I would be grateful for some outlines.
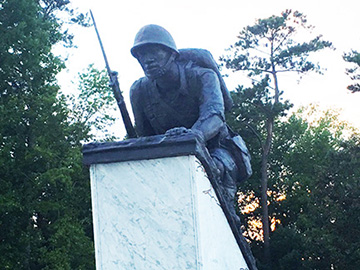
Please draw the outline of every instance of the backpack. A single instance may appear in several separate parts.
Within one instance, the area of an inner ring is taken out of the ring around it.
[[[202,49],[189,48],[187,49],[179,49],[179,56],[177,60],[181,62],[187,62],[191,61],[195,64],[201,67],[206,68],[212,69],[217,75],[219,80],[223,98],[224,102],[225,111],[227,112],[231,110],[233,103],[232,99],[221,74],[219,70],[219,67],[214,59],[212,55],[208,50]]]
[[[180,49],[179,54],[178,61],[183,62],[192,62],[200,67],[212,69],[217,75],[219,80],[222,93],[224,101],[225,110],[226,112],[230,111],[233,105],[232,99],[224,81],[219,70],[219,68],[211,53],[204,49],[197,49],[191,48],[189,49]],[[228,126],[229,137],[225,139],[226,148],[233,154],[239,173],[239,180],[243,181],[249,178],[252,174],[251,161],[251,157],[249,152],[244,141],[240,135],[231,130],[232,129]]]

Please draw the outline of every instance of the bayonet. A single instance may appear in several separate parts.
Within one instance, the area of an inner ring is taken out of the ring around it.
[[[117,75],[118,75],[117,72],[111,70],[108,61],[100,36],[92,11],[90,9],[90,13],[93,23],[98,39],[102,52],[104,58],[107,71],[109,76],[110,82],[110,86],[111,86],[118,106],[120,110],[121,115],[129,138],[134,138],[138,137],[133,126],[123,97],[120,88]]]

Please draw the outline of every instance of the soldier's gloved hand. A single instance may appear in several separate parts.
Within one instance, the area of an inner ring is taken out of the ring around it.
[[[176,127],[171,129],[170,129],[166,131],[165,136],[174,136],[181,135],[187,133],[189,133],[189,129],[188,129],[184,127]]]
[[[111,74],[109,82],[109,87],[113,87],[116,83],[117,78],[118,74],[119,73],[115,71],[111,71]]]
[[[192,134],[196,136],[200,141],[204,143],[205,141],[204,137],[201,131],[196,130],[188,129],[184,127],[175,127],[177,128],[173,128],[166,131],[165,136],[177,136],[185,134]]]

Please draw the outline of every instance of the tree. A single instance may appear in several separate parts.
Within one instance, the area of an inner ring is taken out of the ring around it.
[[[274,124],[277,118],[284,114],[289,107],[289,104],[281,100],[281,96],[282,92],[279,87],[279,74],[286,72],[295,72],[301,75],[311,72],[321,72],[320,66],[310,61],[310,54],[332,46],[330,42],[322,40],[322,36],[317,36],[309,41],[300,43],[292,39],[299,30],[310,30],[314,27],[308,25],[306,16],[297,11],[286,10],[279,16],[272,16],[266,19],[259,19],[255,25],[245,27],[238,36],[239,40],[230,49],[234,55],[221,58],[226,67],[234,71],[248,71],[248,75],[258,83],[248,90],[250,94],[247,102],[253,106],[257,107],[261,110],[265,117],[263,123],[256,128],[261,127],[261,131],[252,126],[250,121],[248,127],[252,129],[255,135],[259,139],[261,150],[261,201],[265,259],[270,260],[269,240],[270,232],[268,208],[268,196],[269,160],[274,132]],[[258,88],[262,86],[262,90],[253,90]],[[239,119],[243,116],[239,115]]]
[[[261,226],[257,226],[260,219],[259,204],[259,189],[254,181],[249,181],[241,188],[240,199],[240,206],[245,222],[247,237],[252,240],[253,252],[258,261],[258,269],[356,269],[360,262],[359,249],[359,236],[360,220],[356,213],[360,209],[358,204],[360,173],[360,137],[357,131],[338,119],[338,113],[331,111],[320,112],[315,106],[307,109],[302,109],[288,118],[275,122],[274,130],[273,149],[269,157],[269,161],[272,165],[269,169],[269,213],[272,223],[271,241],[270,246],[272,250],[271,262],[265,262],[261,253]],[[245,130],[243,136],[249,143],[249,147],[257,149],[258,141],[251,137],[251,132]],[[253,151],[253,163],[255,170],[260,167],[261,157],[260,151]]]
[[[65,98],[70,102],[69,121],[72,123],[76,123],[82,128],[76,132],[83,134],[83,141],[88,141],[96,138],[97,141],[106,140],[115,140],[116,138],[109,129],[115,121],[114,113],[118,110],[113,94],[109,86],[109,79],[106,70],[98,71],[91,63],[86,70],[78,74],[78,95],[71,94]]]
[[[360,82],[359,84],[360,78],[360,53],[354,50],[352,50],[352,51],[343,55],[343,58],[346,62],[353,63],[354,67],[346,69],[346,74],[350,76],[351,80],[353,80],[354,84],[348,86],[347,89],[351,91],[353,92],[351,93],[360,92]]]
[[[273,267],[281,269],[357,269],[360,262],[359,245],[359,229],[360,221],[356,213],[359,209],[358,201],[360,178],[360,139],[359,134],[345,123],[338,120],[338,113],[328,111],[320,113],[317,109],[312,108],[292,116],[288,122],[283,122],[279,127],[280,131],[274,143],[280,151],[275,155],[284,157],[278,161],[281,163],[283,193],[286,199],[277,202],[277,206],[272,208],[281,221],[276,231],[273,232],[271,246],[273,246],[272,261]],[[290,144],[286,143],[287,138],[295,133],[297,138]],[[301,126],[301,132],[297,132]]]
[[[51,52],[52,47],[60,42],[70,45],[71,35],[62,32],[61,23],[56,16],[57,12],[65,11],[74,22],[83,22],[85,15],[77,15],[68,7],[69,1],[54,1],[5,0],[0,3],[0,31],[2,35],[0,41],[0,111],[1,115],[0,130],[0,262],[2,269],[94,269],[94,253],[93,249],[90,192],[87,169],[82,166],[81,141],[89,137],[88,132],[79,132],[90,130],[86,123],[79,121],[71,121],[69,108],[65,97],[59,94],[59,89],[55,77],[64,66],[63,61]]]

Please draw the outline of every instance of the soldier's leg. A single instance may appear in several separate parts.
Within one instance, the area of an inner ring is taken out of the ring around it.
[[[224,201],[225,201],[226,207],[235,226],[238,236],[240,243],[240,247],[244,255],[248,258],[247,262],[250,269],[257,270],[255,259],[253,256],[249,245],[242,233],[241,224],[240,219],[236,212],[238,206],[236,198],[237,187],[236,182],[238,175],[238,169],[230,154],[227,150],[223,149],[215,149],[210,153],[214,161],[221,173],[221,176],[218,185],[220,190],[219,190]]]
[[[240,230],[240,219],[236,212],[237,204],[235,197],[237,191],[236,182],[236,175],[237,167],[230,154],[226,149],[217,148],[210,153],[216,165],[220,172],[220,178],[218,182],[218,187],[222,197],[226,205],[226,207],[238,230]]]

